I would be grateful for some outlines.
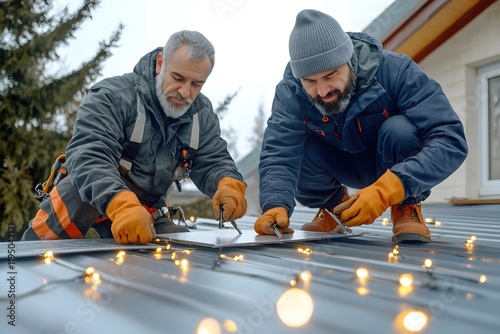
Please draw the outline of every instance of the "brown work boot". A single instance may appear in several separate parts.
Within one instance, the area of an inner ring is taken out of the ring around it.
[[[391,208],[391,219],[393,223],[393,243],[395,244],[407,242],[407,243],[420,242],[424,243],[432,241],[430,231],[426,225],[422,216],[420,203],[414,204],[393,205]]]
[[[326,209],[320,209],[316,215],[310,223],[304,224],[301,228],[301,230],[321,232],[331,232],[337,227],[337,223],[334,220],[326,211]],[[348,200],[349,199],[349,195],[346,188],[344,186],[344,194],[340,200],[337,204],[338,205]],[[333,213],[333,208],[329,211]]]

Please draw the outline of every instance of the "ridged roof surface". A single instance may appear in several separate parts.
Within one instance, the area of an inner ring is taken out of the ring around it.
[[[160,242],[154,244],[122,247],[109,240],[96,239],[1,243],[0,265],[4,274],[2,278],[0,333],[338,333],[498,333],[500,328],[500,205],[455,206],[450,204],[423,204],[423,216],[429,219],[433,242],[420,245],[400,245],[395,249],[391,242],[391,225],[383,219],[389,217],[387,212],[372,225],[354,228],[355,236],[324,240],[219,248]],[[314,216],[315,211],[298,207],[292,217],[292,227],[297,229]],[[218,222],[200,219],[195,226],[198,233],[218,230]],[[255,217],[245,217],[237,221],[244,234],[251,233]],[[15,327],[9,325],[11,310],[6,309],[14,304]],[[8,251],[14,248],[17,254],[14,262],[8,259]],[[54,255],[49,264],[44,262],[51,249]],[[99,278],[85,271],[91,266]],[[8,289],[15,291],[15,297],[8,296]]]

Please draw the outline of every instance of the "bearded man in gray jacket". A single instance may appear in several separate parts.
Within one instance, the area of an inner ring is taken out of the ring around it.
[[[227,144],[220,136],[219,122],[210,102],[200,91],[214,67],[214,47],[200,32],[183,30],[173,34],[163,48],[158,48],[142,57],[131,73],[105,79],[92,87],[78,110],[73,136],[68,145],[65,154],[68,175],[54,187],[42,202],[38,212],[23,235],[23,240],[82,238],[92,226],[103,237],[113,237],[119,243],[149,243],[157,233],[189,231],[183,227],[176,225],[167,217],[166,194],[171,185],[189,176],[201,192],[211,197],[215,219],[219,219],[222,211],[224,221],[240,218],[246,213],[245,183],[227,149]]]

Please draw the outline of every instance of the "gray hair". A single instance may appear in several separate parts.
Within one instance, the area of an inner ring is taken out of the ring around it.
[[[163,50],[163,58],[166,60],[171,56],[173,52],[184,44],[188,44],[190,46],[190,50],[188,56],[189,59],[197,60],[201,60],[207,55],[208,55],[212,65],[213,70],[215,59],[215,51],[213,46],[211,42],[202,34],[196,31],[182,30],[171,35],[166,44]]]

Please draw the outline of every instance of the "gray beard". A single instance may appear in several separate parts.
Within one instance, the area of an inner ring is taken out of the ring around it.
[[[162,67],[160,74],[158,74],[155,80],[156,95],[165,114],[169,117],[178,118],[185,114],[192,104],[193,101],[189,98],[184,98],[178,93],[170,93],[166,95],[163,95],[162,88],[163,80],[164,82],[165,72]],[[178,99],[186,101],[185,105],[179,105],[174,103],[170,103],[167,99],[169,97],[174,97]]]

